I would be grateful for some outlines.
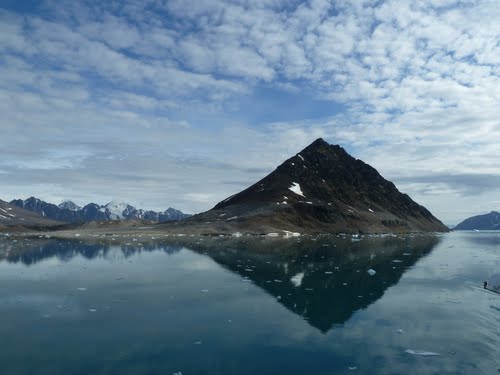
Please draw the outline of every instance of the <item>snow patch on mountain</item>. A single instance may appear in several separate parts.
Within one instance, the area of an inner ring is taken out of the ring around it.
[[[71,201],[65,201],[60,204],[57,206],[61,209],[67,209],[71,211],[77,211],[81,209],[81,207]]]
[[[130,210],[134,208],[128,204],[123,202],[114,201],[111,201],[103,207],[109,214],[110,219],[115,220],[123,219],[126,215],[127,217]]]
[[[305,198],[304,194],[303,193],[299,184],[295,182],[293,182],[289,189],[290,190],[296,194],[301,196]]]

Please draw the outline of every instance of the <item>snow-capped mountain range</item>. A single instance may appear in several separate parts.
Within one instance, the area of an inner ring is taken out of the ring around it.
[[[90,203],[81,207],[70,201],[66,201],[58,205],[48,203],[35,197],[31,197],[25,200],[19,199],[9,202],[13,205],[35,212],[44,217],[55,220],[70,223],[74,223],[90,221],[113,220],[142,219],[150,221],[161,222],[180,220],[185,218],[191,216],[173,208],[169,208],[162,212],[138,209],[126,203],[115,201],[110,202],[105,205],[99,205],[94,203]]]

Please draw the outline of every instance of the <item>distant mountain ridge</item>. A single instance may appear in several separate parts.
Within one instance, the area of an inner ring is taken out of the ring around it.
[[[91,221],[121,220],[136,219],[141,219],[149,221],[163,222],[180,220],[191,216],[171,207],[162,212],[138,209],[126,203],[113,201],[105,205],[100,205],[93,203],[80,207],[71,201],[67,201],[57,205],[49,203],[34,197],[31,197],[25,200],[20,199],[12,200],[10,204],[36,213],[46,218],[67,223],[79,223]]]
[[[373,167],[351,156],[340,145],[331,145],[320,138],[313,142],[299,153],[282,163],[271,173],[250,187],[221,201],[212,210],[192,216],[180,225],[172,227],[172,230],[190,230],[205,233],[233,233],[237,232],[266,233],[272,232],[333,233],[346,232],[350,233],[425,232],[449,232],[448,228],[424,207],[416,203],[407,195],[400,192],[393,183],[383,178]]]
[[[491,211],[490,213],[481,215],[477,215],[466,219],[454,227],[453,230],[500,230],[500,213],[496,211]]]
[[[45,228],[54,227],[63,224],[63,223],[52,220],[46,217],[41,216],[33,212],[8,203],[0,199],[0,230],[7,228],[12,231],[15,228]]]

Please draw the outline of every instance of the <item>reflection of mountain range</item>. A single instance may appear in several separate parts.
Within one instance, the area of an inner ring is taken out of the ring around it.
[[[56,258],[63,261],[68,261],[74,257],[81,256],[87,259],[91,259],[110,256],[113,249],[119,248],[121,254],[126,258],[143,251],[161,251],[170,254],[180,251],[181,247],[157,241],[138,242],[112,242],[106,241],[86,243],[75,240],[66,240],[40,239],[38,240],[17,240],[17,242],[9,241],[0,241],[0,261],[5,260],[12,263],[22,263],[26,265],[31,265],[44,260],[52,258]]]
[[[358,239],[331,237],[288,239],[236,239],[204,238],[195,242],[186,237],[179,237],[174,241],[152,241],[132,242],[104,241],[89,243],[77,241],[47,239],[11,241],[0,241],[0,260],[5,259],[9,262],[21,262],[28,265],[53,257],[65,261],[79,255],[88,259],[113,256],[113,251],[119,251],[122,256],[127,257],[142,251],[163,251],[167,253],[175,253],[184,247],[209,256],[220,265],[258,286],[292,312],[301,316],[311,325],[323,332],[329,331],[337,324],[343,324],[357,311],[365,308],[382,297],[387,288],[398,283],[405,271],[433,249],[440,239],[430,236],[409,237],[362,238]],[[366,272],[373,268],[377,273],[372,277]]]
[[[348,320],[354,312],[365,308],[380,298],[388,287],[397,284],[406,269],[412,266],[421,258],[430,252],[439,241],[438,237],[415,237],[406,239],[396,238],[367,238],[354,242],[349,239],[332,241],[331,239],[302,241],[298,242],[286,241],[241,242],[237,243],[215,241],[209,243],[190,245],[190,249],[207,254],[219,264],[251,281],[273,296],[289,310],[301,316],[313,326],[325,333],[337,324],[341,324]],[[366,272],[371,268],[377,271],[373,277]]]

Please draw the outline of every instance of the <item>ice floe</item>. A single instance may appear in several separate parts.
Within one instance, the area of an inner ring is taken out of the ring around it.
[[[304,274],[305,273],[301,272],[292,277],[290,281],[294,284],[295,287],[297,287],[301,286],[304,275]]]
[[[404,351],[406,352],[406,353],[419,356],[440,356],[441,354],[434,352],[422,350],[418,350],[408,349]]]

